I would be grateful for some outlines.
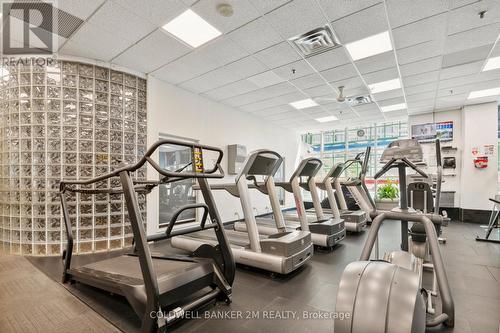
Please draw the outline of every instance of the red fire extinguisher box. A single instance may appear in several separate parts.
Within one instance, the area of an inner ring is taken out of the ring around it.
[[[488,164],[488,156],[479,156],[474,158],[474,166],[477,168],[482,169],[487,168]]]

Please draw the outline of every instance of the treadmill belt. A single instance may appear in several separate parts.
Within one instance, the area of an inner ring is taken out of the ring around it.
[[[144,284],[138,256],[123,255],[118,257],[108,259],[73,269],[73,271],[89,274],[110,281],[121,284],[132,285],[140,285]],[[212,267],[210,261],[184,261],[152,258],[155,271],[159,279],[168,279],[187,271],[191,271],[200,265]]]
[[[242,232],[238,232],[231,230],[224,230],[225,233],[230,245],[235,245],[240,247],[249,248],[250,246],[250,242],[247,234]],[[184,236],[179,237],[187,237],[195,239],[202,240],[214,245],[218,242],[215,234],[212,230],[204,230]]]

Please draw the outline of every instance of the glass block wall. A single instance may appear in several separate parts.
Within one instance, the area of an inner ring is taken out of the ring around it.
[[[65,246],[65,230],[61,216],[58,186],[60,179],[82,179],[94,177],[108,172],[122,162],[133,163],[146,151],[146,81],[135,76],[101,67],[80,63],[59,61],[51,66],[22,66],[1,68],[0,97],[0,252],[27,255],[59,255]],[[131,230],[126,217],[124,204],[120,195],[94,195],[78,194],[68,198],[75,242],[75,252],[80,253],[120,248],[131,243]],[[145,178],[147,172],[143,169],[138,171],[136,177]],[[140,198],[141,205],[145,208],[145,198]],[[116,183],[99,186],[120,185]]]

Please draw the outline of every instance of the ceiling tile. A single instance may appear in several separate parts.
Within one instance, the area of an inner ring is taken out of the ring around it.
[[[426,72],[437,70],[441,69],[441,57],[439,56],[415,62],[403,65],[400,66],[400,71],[403,76],[408,76]]]
[[[434,40],[399,49],[396,52],[398,59],[399,64],[402,65],[425,59],[430,58],[441,55],[443,51],[444,47],[444,40]]]
[[[329,20],[332,21],[337,20],[348,15],[350,15],[377,4],[381,2],[381,0],[372,0],[356,1],[334,0],[318,0],[318,2],[325,12]]]
[[[228,37],[247,51],[252,54],[276,44],[282,41],[280,36],[264,18],[259,18],[233,31],[226,36]]]
[[[331,87],[325,84],[323,85],[318,86],[311,88],[306,89],[303,91],[311,97],[315,97],[329,95],[333,98],[336,98],[337,94]]]
[[[187,5],[180,1],[149,0],[148,1],[126,0],[113,0],[117,3],[132,12],[158,27],[161,27],[188,9]],[[83,1],[77,0],[81,2],[87,2],[87,0]],[[66,2],[66,0],[62,0],[61,2]]]
[[[266,71],[266,67],[262,63],[252,56],[247,57],[243,58],[234,62],[225,65],[225,68],[233,72],[242,78],[245,78]]]
[[[394,89],[394,90],[373,94],[374,99],[377,101],[382,101],[399,97],[403,97],[403,90],[401,89]]]
[[[421,0],[417,1],[411,0],[387,0],[387,10],[392,29],[417,21],[419,21],[425,18],[446,12],[448,9],[448,1],[434,0]]]
[[[394,79],[399,77],[399,73],[397,67],[394,66],[380,71],[376,71],[368,74],[362,75],[365,80],[367,84],[371,84],[385,81]]]
[[[300,60],[274,69],[273,71],[283,78],[287,80],[293,80],[310,74],[314,72],[313,68],[304,60]]]
[[[256,85],[261,88],[271,86],[280,83],[284,81],[284,79],[272,71],[267,71],[265,72],[264,72],[248,78],[248,80]]]
[[[281,35],[285,40],[295,36],[300,35],[317,28],[323,26],[328,23],[322,13],[321,9],[314,0],[302,0],[300,1],[293,1],[288,3],[265,15],[265,17],[268,21]]]
[[[99,9],[99,10],[88,19],[87,23],[97,26],[104,30],[130,42],[136,42],[158,28],[154,25],[113,1],[107,1]],[[106,44],[101,44],[99,48],[104,48]]]
[[[188,80],[217,68],[217,64],[196,52],[192,52],[175,61],[168,64],[153,72],[155,76],[170,83],[175,84]]]
[[[434,91],[429,91],[425,92],[409,95],[406,96],[406,99],[409,104],[420,101],[425,100],[431,100],[435,98],[436,92]]]
[[[394,98],[378,101],[378,105],[381,107],[388,106],[396,104],[404,103],[406,102],[403,96],[399,96]]]
[[[265,14],[279,7],[288,2],[293,1],[291,0],[251,0],[252,5],[262,14]]]
[[[433,107],[434,105],[434,98],[430,98],[428,99],[424,99],[416,101],[411,101],[413,102],[407,101],[409,109],[413,108],[428,107]]]
[[[405,87],[410,87],[415,85],[419,85],[427,83],[437,82],[439,78],[439,71],[435,71],[427,72],[413,75],[409,76],[403,76],[403,83]]]
[[[113,59],[113,62],[126,67],[135,69],[145,73],[148,73],[185,54],[192,50],[184,44],[178,41],[160,30],[157,30],[128,49],[117,57]]]
[[[362,75],[363,74],[372,73],[386,69],[396,67],[396,63],[393,51],[382,53],[377,55],[362,59],[355,62],[355,64]]]
[[[89,23],[86,23],[68,40],[60,50],[62,54],[70,55],[108,62],[118,54],[122,52],[130,45],[129,41],[122,39],[115,34],[103,30],[99,27]],[[102,47],[102,45],[106,45],[106,47]]]
[[[438,86],[438,85],[437,81],[432,83],[427,83],[419,85],[417,85],[409,87],[404,87],[407,98],[412,95],[426,92],[430,92],[434,93]]]
[[[271,69],[285,65],[291,63],[300,59],[299,55],[295,51],[287,42],[282,42],[278,44],[258,52],[255,55],[256,58],[269,68]]]
[[[442,67],[444,68],[481,61],[481,62],[485,60],[489,53],[492,47],[492,44],[483,46],[472,48],[460,51],[454,53],[446,54],[443,57]]]
[[[238,45],[231,40],[226,38],[219,38],[214,40],[195,50],[197,56],[204,58],[206,62],[210,62],[218,67],[225,65],[245,57],[248,56],[248,53]]]
[[[451,11],[449,15],[448,28],[448,34],[453,34],[480,27],[490,25],[490,24],[500,22],[500,3],[496,0],[482,0],[482,1],[470,4]],[[478,13],[485,10],[486,12],[483,18],[479,17]]]
[[[491,25],[470,30],[448,36],[446,42],[445,53],[451,53],[467,49],[486,45],[493,44],[498,36],[499,31],[500,27],[500,23],[496,23]]]
[[[301,89],[306,89],[325,84],[325,82],[322,77],[317,74],[314,73],[297,79],[291,80],[291,83]]]
[[[337,81],[348,78],[354,77],[358,75],[354,67],[351,63],[322,71],[319,73],[328,81]]]
[[[242,80],[223,86],[224,87],[213,89],[203,94],[215,100],[220,100],[227,99],[231,97],[250,92],[259,89],[256,85],[246,80]]]
[[[393,29],[394,46],[398,49],[425,42],[432,40],[439,40],[445,38],[446,30],[446,14],[441,14],[432,17]]]
[[[339,47],[307,58],[310,64],[318,71],[322,71],[327,69],[337,67],[349,63],[350,61],[343,47]]]
[[[218,87],[223,86],[236,81],[240,79],[240,77],[228,69],[223,67],[224,68],[219,68],[185,82],[180,85],[181,87],[192,91],[197,93],[201,93]]]
[[[226,33],[235,29],[247,23],[260,16],[260,14],[248,0],[227,0],[223,1],[233,7],[233,15],[229,18],[225,17],[218,13],[217,7],[221,2],[218,0],[202,0],[204,1],[199,1],[190,8],[220,31]]]
[[[383,2],[345,17],[332,22],[332,26],[340,41],[344,44],[365,38],[388,30],[387,21]]]
[[[65,0],[63,1],[57,1],[55,4],[51,1],[44,1],[46,2],[53,3],[54,7],[55,7],[79,18],[85,20],[97,9],[106,1],[104,0],[88,0],[84,1],[78,0]]]

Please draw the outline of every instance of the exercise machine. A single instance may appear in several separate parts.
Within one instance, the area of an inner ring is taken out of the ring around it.
[[[436,168],[435,191],[433,189],[434,182],[430,175],[426,178],[417,173],[413,175],[408,175],[407,178],[408,183],[407,192],[409,206],[421,212],[425,213],[440,214],[440,207],[441,191],[443,180],[443,169],[442,165],[440,139],[435,141],[436,159]],[[443,222],[437,230],[438,234],[438,239],[440,243],[446,243],[446,238],[442,237],[442,227],[446,227],[450,220],[447,215],[446,211],[442,210]],[[422,225],[416,224],[411,227],[410,232],[415,235],[423,233]],[[412,238],[423,238],[417,236]]]
[[[63,254],[64,268],[62,283],[79,282],[112,293],[124,296],[142,321],[141,332],[166,332],[166,326],[181,318],[183,313],[201,307],[215,300],[231,301],[232,288],[235,272],[235,263],[207,179],[212,178],[222,178],[224,174],[220,165],[223,153],[219,148],[171,140],[160,140],[149,148],[145,154],[136,164],[117,167],[113,172],[88,180],[60,181],[60,196],[67,239],[66,248]],[[132,253],[118,256],[78,267],[71,265],[74,241],[69,205],[77,206],[77,194],[102,196],[123,194],[133,235],[134,249]],[[201,189],[205,203],[191,204],[178,208],[169,223],[166,233],[147,236],[144,227],[144,220],[139,207],[137,195],[142,194],[146,195],[156,186],[186,179],[196,179]],[[205,245],[186,255],[163,255],[159,257],[152,255],[148,243],[171,238],[178,235],[192,233],[200,230],[206,230],[213,233],[217,241],[217,246]],[[186,147],[197,161],[192,171],[171,171],[161,168],[152,158],[153,154],[162,147],[172,145]],[[204,209],[204,215],[199,224],[183,230],[173,230],[179,215],[187,209]],[[162,177],[160,181],[133,182],[132,173],[147,164],[151,165]],[[203,162],[203,154],[206,150],[219,155],[213,168],[205,169]],[[102,188],[102,184],[113,184],[119,176],[119,187]]]
[[[327,218],[323,213],[320,203],[315,180],[315,176],[321,168],[322,163],[319,159],[310,157],[301,161],[288,182],[275,182],[275,185],[283,188],[287,191],[293,193],[296,205],[297,214],[282,214],[280,205],[272,205],[274,219],[268,218],[257,218],[258,233],[265,235],[270,235],[276,232],[276,228],[285,226],[283,230],[297,230],[310,231],[312,243],[320,247],[332,248],[339,243],[345,238],[345,227],[343,221],[338,216],[335,218]],[[307,214],[304,205],[301,189],[310,191],[315,209],[315,215]],[[267,186],[262,186],[270,180],[266,179],[264,183],[255,182],[254,187],[258,189],[263,193],[270,195]],[[247,231],[246,224],[242,222],[236,222],[234,225],[235,230]],[[283,226],[279,223],[276,223],[277,219],[284,219]]]
[[[417,140],[405,139],[392,142],[383,152],[381,161],[386,163],[375,176],[376,180],[392,168],[397,168],[399,173],[401,198],[399,206],[390,211],[376,211],[372,213],[373,220],[359,260],[348,265],[342,275],[337,294],[336,313],[351,313],[345,320],[336,320],[334,329],[335,333],[354,332],[424,332],[426,328],[443,324],[449,327],[454,327],[454,304],[440,251],[435,224],[440,225],[444,217],[437,214],[425,214],[408,207],[406,191],[406,168],[411,168],[424,177],[428,176],[413,163],[422,159],[422,150]],[[439,314],[427,319],[428,292],[422,288],[423,261],[408,251],[408,245],[404,248],[405,239],[408,244],[408,227],[401,228],[402,240],[402,250],[389,253],[384,256],[384,260],[378,260],[378,245],[376,249],[375,260],[370,260],[373,249],[376,245],[381,224],[386,221],[390,223],[401,223],[402,227],[410,221],[422,225],[424,230],[436,276],[436,280],[443,310]]]
[[[369,161],[371,147],[367,147],[366,152],[357,154],[355,158],[346,160],[344,163],[337,163],[330,171],[325,178],[324,182],[327,181],[327,177],[331,178],[331,182],[335,190],[335,196],[338,202],[340,209],[340,217],[344,219],[347,231],[356,232],[361,231],[366,224],[370,221],[370,213],[373,209],[367,205],[362,204],[367,201],[372,202],[373,200],[369,194],[365,184],[365,178]],[[360,172],[357,177],[352,177],[342,181],[340,179],[341,175],[350,167],[354,165],[360,165]],[[349,192],[355,201],[361,209],[357,210],[349,210],[346,201],[342,187],[344,186]],[[325,209],[325,212],[334,212],[331,208],[330,198],[328,202],[329,209]],[[364,156],[363,162],[360,160]],[[373,207],[376,205],[373,202]]]
[[[282,162],[282,158],[278,153],[268,150],[258,150],[249,154],[240,172],[236,177],[234,184],[211,184],[211,190],[223,190],[240,199],[243,212],[246,231],[225,230],[236,262],[241,264],[266,270],[274,273],[287,274],[297,269],[306,263],[313,256],[313,245],[311,241],[311,232],[303,230],[287,230],[282,216],[276,191],[273,176]],[[255,188],[269,196],[275,217],[276,226],[273,233],[269,235],[259,235],[256,218],[253,214],[249,188]],[[212,234],[205,232],[198,232],[172,238],[170,243],[176,248],[193,251],[205,244],[213,244],[215,240]],[[266,180],[264,184],[259,184],[256,179],[262,175]]]
[[[492,212],[491,213],[488,225],[486,227],[486,232],[485,237],[476,236],[476,241],[490,242],[495,243],[500,243],[500,235],[498,231],[500,227],[498,221],[499,216],[500,212],[500,201],[495,198],[496,199],[489,198],[490,201],[493,202]],[[491,234],[496,228],[496,237],[494,238],[490,238]]]

